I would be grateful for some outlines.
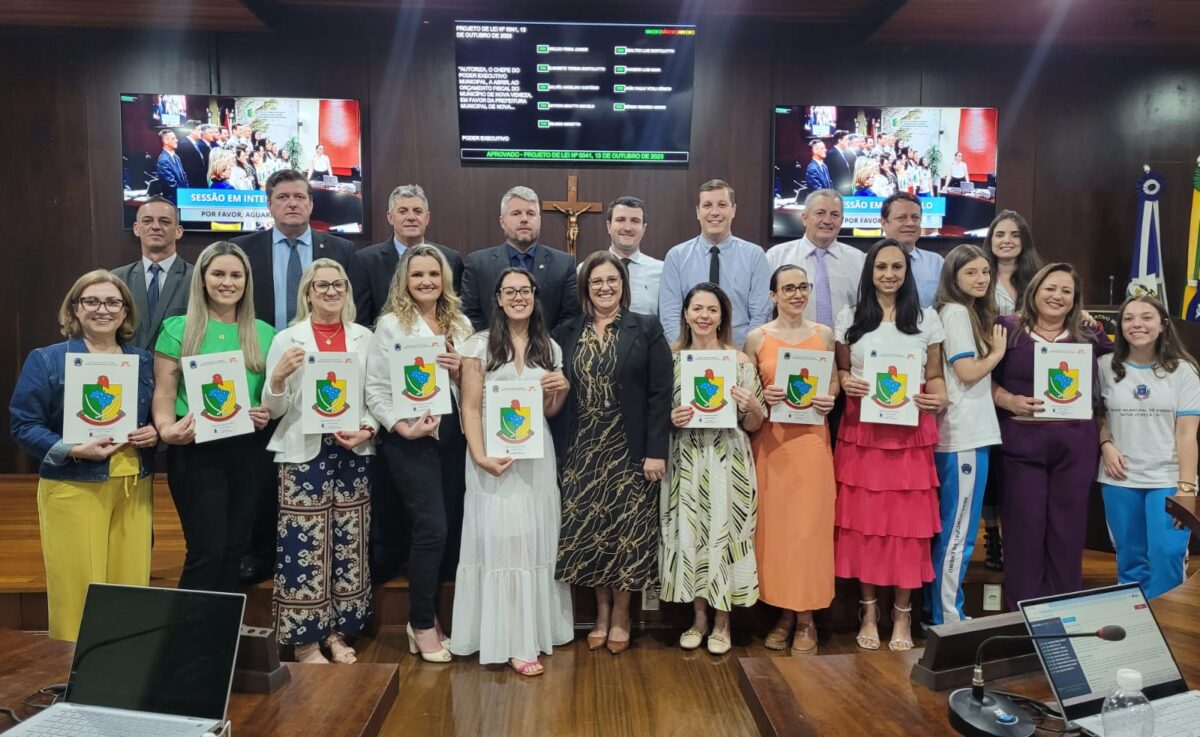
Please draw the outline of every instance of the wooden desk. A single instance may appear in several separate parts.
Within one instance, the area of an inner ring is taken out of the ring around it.
[[[293,680],[273,695],[231,693],[228,716],[238,737],[259,737],[309,735],[348,737],[376,737],[398,693],[398,667],[392,664],[323,665],[288,663]],[[41,687],[66,681],[75,644],[12,630],[0,629],[0,651],[6,655],[0,659],[0,705],[14,707],[23,718],[33,713],[20,704]],[[0,717],[0,732],[11,726],[6,717]]]
[[[882,650],[852,655],[837,655],[802,658],[788,656],[739,658],[739,687],[762,735],[766,737],[812,737],[858,733],[882,737],[905,737],[955,734],[947,719],[947,691],[932,691],[910,680],[909,673],[922,654],[921,649],[897,654],[886,650],[886,637]],[[1200,618],[1195,615],[1200,602],[1200,573],[1175,589],[1153,600],[1150,604],[1184,676],[1191,687],[1200,686]],[[1043,673],[1039,671],[987,682],[990,688],[1018,693],[1047,701],[1053,697]],[[1196,498],[1170,498],[1167,503],[1168,511],[1196,534],[1200,535]]]

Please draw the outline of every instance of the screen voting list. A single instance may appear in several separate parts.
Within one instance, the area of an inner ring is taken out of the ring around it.
[[[455,21],[460,151],[462,160],[503,162],[686,163],[689,157],[696,30],[694,26],[520,22]]]

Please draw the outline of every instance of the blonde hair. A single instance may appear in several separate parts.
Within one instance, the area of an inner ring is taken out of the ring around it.
[[[214,181],[227,180],[230,175],[230,171],[236,164],[236,159],[235,154],[227,149],[219,149],[211,153],[207,175],[210,182]]]
[[[245,286],[243,294],[236,307],[236,322],[239,346],[243,352],[247,368],[255,372],[263,372],[265,368],[265,358],[259,341],[254,311],[253,282],[251,268],[245,253],[238,245],[227,241],[218,241],[211,244],[201,252],[195,265],[189,291],[189,300],[185,320],[185,327],[180,350],[180,358],[198,354],[207,330],[209,317],[208,306],[209,302],[204,278],[212,262],[219,256],[232,255],[239,259],[245,272]]]
[[[321,258],[313,261],[303,273],[299,282],[296,301],[296,315],[290,324],[295,325],[308,319],[311,312],[311,302],[308,296],[309,290],[315,278],[316,271],[321,268],[328,268],[336,270],[341,278],[345,280],[347,284],[344,300],[339,320],[343,323],[353,323],[356,317],[356,310],[351,283],[343,266],[335,260],[328,258]]]
[[[387,300],[379,316],[393,313],[403,328],[411,329],[419,318],[419,309],[407,286],[409,266],[412,259],[419,257],[429,257],[437,260],[442,276],[442,292],[438,299],[435,315],[436,323],[445,336],[454,339],[464,339],[472,332],[461,310],[461,298],[454,292],[451,266],[443,253],[436,247],[426,244],[406,248],[398,264],[391,281]]]
[[[93,285],[104,283],[112,284],[117,288],[124,303],[125,316],[117,332],[118,338],[122,341],[128,341],[136,331],[138,318],[132,294],[127,286],[123,281],[107,270],[97,269],[86,273],[77,279],[65,296],[59,310],[58,319],[61,335],[69,338],[80,337],[83,333],[83,328],[74,310],[84,290]]]

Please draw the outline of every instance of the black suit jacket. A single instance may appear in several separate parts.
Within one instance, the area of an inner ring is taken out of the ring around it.
[[[155,314],[149,315],[146,277],[140,260],[111,270],[113,274],[123,281],[132,293],[138,317],[138,324],[134,335],[129,344],[152,352],[164,318],[186,314],[193,269],[192,264],[177,256],[169,272],[160,278],[162,284]]]
[[[853,156],[848,150],[844,155],[835,147],[831,147],[825,161],[828,169],[832,187],[844,196],[852,194],[853,190]]]
[[[575,259],[566,253],[538,243],[532,272],[538,287],[538,294],[546,329],[552,333],[556,326],[582,314],[578,298]],[[477,331],[488,327],[495,304],[494,292],[502,271],[510,266],[507,243],[471,253],[465,260],[462,282],[463,311]]]
[[[188,182],[189,187],[198,188],[203,188],[207,186],[207,146],[203,142],[195,143],[188,137],[179,139],[179,144],[176,152],[182,163]]]
[[[671,351],[657,318],[622,310],[617,337],[616,391],[632,459],[654,458],[666,459],[669,450],[670,418],[674,378]],[[574,437],[576,421],[580,414],[575,387],[579,386],[579,377],[574,365],[574,355],[588,317],[579,316],[560,325],[552,334],[562,351],[564,373],[572,387],[567,415],[570,423],[569,437]],[[566,443],[559,452],[565,454]]]
[[[256,317],[274,326],[275,312],[275,289],[286,289],[286,284],[276,285],[273,278],[272,259],[272,230],[268,229],[232,238],[231,241],[242,248],[249,258],[254,288],[254,305]],[[313,259],[328,258],[338,261],[349,273],[351,257],[356,249],[351,241],[313,229],[312,233],[313,249]]]
[[[392,279],[399,261],[393,238],[361,249],[353,255],[349,272],[353,290],[358,323],[369,327],[373,326],[387,300]],[[455,293],[461,295],[463,261],[458,252],[439,244],[427,242],[441,251],[448,261],[452,270],[452,280]]]

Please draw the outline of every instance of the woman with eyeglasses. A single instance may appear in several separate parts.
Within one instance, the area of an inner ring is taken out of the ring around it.
[[[39,525],[45,564],[50,636],[55,639],[76,641],[88,584],[98,582],[146,586],[149,582],[154,449],[159,436],[148,418],[154,380],[150,353],[129,345],[138,320],[130,290],[109,271],[95,270],[80,277],[64,297],[57,319],[66,341],[33,350],[27,358],[10,401],[11,433],[16,443],[39,463],[38,501]],[[63,441],[66,357],[68,353],[125,354],[138,364],[138,384],[134,387],[119,387],[115,393],[104,383],[94,388],[121,412],[136,414],[138,429],[123,437],[97,437],[80,444]]]
[[[554,579],[561,510],[553,439],[548,431],[542,433],[543,455],[539,460],[487,457],[482,413],[500,410],[485,394],[485,384],[492,381],[531,380],[541,383],[544,415],[551,417],[562,409],[570,387],[562,371],[561,351],[545,329],[534,276],[522,269],[506,268],[500,275],[493,297],[498,307],[492,311],[489,329],[473,335],[462,347],[462,422],[470,453],[466,477],[462,547],[457,574],[450,651],[458,656],[479,653],[480,663],[506,663],[522,676],[538,676],[544,671],[538,655],[552,653],[553,647],[572,641],[573,625],[569,586]]]
[[[327,648],[334,663],[356,663],[356,653],[346,641],[360,630],[370,612],[370,569],[366,554],[370,527],[369,468],[375,449],[372,440],[379,423],[362,407],[358,429],[319,434],[306,433],[303,426],[304,393],[302,383],[306,355],[322,352],[358,354],[360,387],[372,331],[355,323],[355,307],[346,272],[340,263],[324,257],[313,261],[301,276],[296,303],[298,312],[290,325],[273,338],[266,361],[267,382],[261,400],[273,419],[280,420],[267,447],[278,466],[277,556],[273,592],[273,620],[278,642],[295,646],[296,661],[327,664],[321,648]]]
[[[582,263],[578,279],[578,293],[585,315],[561,324],[554,334],[562,348],[564,369],[571,385],[569,442],[562,468],[562,518],[556,575],[560,581],[594,589],[597,603],[596,624],[586,638],[590,651],[605,647],[616,655],[630,646],[631,619],[629,610],[632,592],[657,588],[658,488],[664,473],[670,435],[671,354],[658,319],[631,312],[627,270],[612,252],[595,252]]]
[[[437,247],[425,244],[407,247],[394,272],[386,303],[378,320],[367,363],[366,402],[383,426],[380,450],[393,485],[402,498],[412,524],[409,566],[410,617],[406,630],[410,652],[431,663],[451,662],[451,653],[444,647],[448,640],[437,617],[439,585],[447,560],[456,560],[461,529],[465,446],[460,427],[461,356],[456,350],[473,332],[452,286],[452,270],[445,256]],[[437,389],[451,392],[451,411],[448,415],[411,417],[400,411],[391,380],[390,358],[394,346],[408,339],[444,337],[446,350],[432,359],[448,373],[452,385]]]
[[[186,550],[179,588],[231,592],[238,591],[240,558],[248,546],[255,505],[259,497],[261,460],[267,438],[260,432],[270,419],[266,408],[259,406],[265,380],[265,358],[275,331],[272,326],[254,317],[253,282],[247,257],[238,245],[220,240],[202,250],[192,274],[187,314],[164,319],[156,345],[153,415],[160,437],[168,446],[168,483],[184,532]],[[244,400],[256,432],[196,444],[195,440],[196,420],[188,401],[181,362],[191,356],[241,350],[243,354],[249,395]]]
[[[823,420],[815,425],[765,421],[752,440],[758,484],[758,522],[755,535],[755,552],[758,565],[761,600],[780,609],[780,617],[763,643],[770,650],[790,649],[794,655],[814,655],[817,650],[817,634],[813,622],[813,611],[829,607],[834,597],[834,522],[836,487],[827,425],[823,418],[832,411],[839,387],[834,374],[826,392],[808,400]],[[833,366],[834,336],[830,327],[804,318],[812,286],[803,267],[788,264],[780,267],[772,274],[769,297],[775,305],[775,318],[749,333],[744,350],[757,370],[767,404],[771,408],[787,399],[787,387],[775,384],[779,354],[790,349],[828,352],[829,366]]]

